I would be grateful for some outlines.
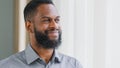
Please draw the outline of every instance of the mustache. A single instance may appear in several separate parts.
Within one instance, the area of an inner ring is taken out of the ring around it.
[[[46,35],[47,34],[51,32],[56,32],[60,33],[62,31],[60,29],[56,29],[52,28],[45,31]]]

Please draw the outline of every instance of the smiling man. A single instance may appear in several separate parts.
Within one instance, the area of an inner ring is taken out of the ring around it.
[[[60,17],[55,7],[55,6],[51,0],[31,0],[26,6],[24,10],[24,14],[26,30],[27,30],[29,34],[30,42],[29,44],[24,51],[20,52],[9,57],[1,61],[0,62],[0,68],[82,68],[81,64],[75,59],[71,57],[64,55],[56,51],[56,49],[60,46],[61,42],[61,32],[60,21]]]

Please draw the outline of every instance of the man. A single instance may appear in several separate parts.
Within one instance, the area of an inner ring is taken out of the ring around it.
[[[51,0],[33,0],[28,3],[24,10],[24,14],[26,30],[28,31],[30,40],[30,43],[25,50],[9,57],[1,61],[0,62],[0,68],[82,68],[82,67],[79,62],[75,59],[71,57],[64,55],[56,51],[56,47],[57,49],[61,42],[61,33],[60,22],[60,17],[55,7],[55,6]]]

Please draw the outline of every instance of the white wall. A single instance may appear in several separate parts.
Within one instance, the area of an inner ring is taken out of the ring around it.
[[[120,3],[119,5],[120,1],[120,0],[108,0],[110,1],[106,0],[108,1],[107,4],[107,13],[106,17],[107,15],[106,30],[106,68],[120,68],[120,63],[119,65],[120,61],[120,57],[119,59],[120,55],[120,52],[119,54],[120,50],[120,41],[119,43],[120,37],[120,18],[119,20],[120,16]]]
[[[64,53],[77,58],[79,60],[80,60],[84,68],[120,68],[120,64],[119,66],[120,60],[120,41],[119,43],[120,37],[120,3],[119,5],[120,1],[118,0],[63,0],[57,1],[59,0],[54,0],[59,11],[62,17],[62,21],[61,21],[63,28],[63,43],[60,49],[59,50]]]
[[[18,17],[19,15],[18,19],[19,17],[18,21],[19,25],[18,23],[19,26],[18,29],[19,29],[19,33],[18,40],[19,40],[18,45],[18,51],[21,51],[25,49],[26,45],[26,40],[27,36],[26,38],[26,32],[24,18],[23,12],[24,10],[25,5],[26,7],[27,0],[18,0],[19,5],[18,3],[18,11],[19,9],[18,14],[19,12]]]

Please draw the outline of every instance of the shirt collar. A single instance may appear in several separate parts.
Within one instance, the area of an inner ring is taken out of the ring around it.
[[[25,50],[25,54],[27,63],[29,64],[33,62],[39,58],[39,57],[36,53],[29,44]]]
[[[53,62],[60,63],[61,61],[61,57],[57,50],[54,50],[54,53],[51,61]]]
[[[40,58],[37,54],[32,48],[30,44],[26,47],[25,52],[26,60],[28,64],[30,64],[38,59],[42,60],[42,58]],[[57,50],[54,50],[54,52],[53,57],[51,61],[54,62],[60,63],[61,61],[61,57],[59,53],[58,54]]]

